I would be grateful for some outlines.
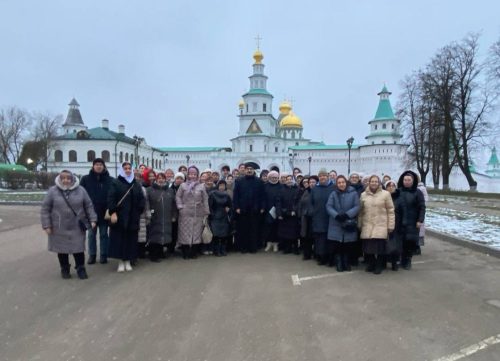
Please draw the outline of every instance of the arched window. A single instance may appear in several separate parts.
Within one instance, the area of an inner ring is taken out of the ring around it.
[[[101,154],[101,158],[106,162],[110,162],[110,152],[106,150],[103,150]]]
[[[383,129],[386,129],[386,125],[385,122],[382,126]]]
[[[395,129],[395,125],[393,123],[391,126],[392,129]]]
[[[383,142],[382,140],[382,144],[386,144],[386,143],[385,139]]]
[[[119,162],[122,163],[123,163],[123,153],[124,152],[120,151],[119,156]]]
[[[125,161],[128,162],[129,160],[129,154],[127,153],[125,153]]]
[[[87,162],[93,162],[95,159],[96,158],[95,151],[91,150],[90,149],[87,153]]]
[[[374,129],[377,130],[378,129],[378,125],[376,123]]]
[[[134,155],[132,154],[130,154],[130,162],[132,165],[133,167],[134,163]]]
[[[159,164],[159,169],[162,169],[162,162],[160,159]]]
[[[55,162],[62,162],[63,160],[63,152],[60,150],[56,150],[54,155],[55,159]]]
[[[69,162],[77,162],[77,152],[74,150],[70,150],[69,153]]]

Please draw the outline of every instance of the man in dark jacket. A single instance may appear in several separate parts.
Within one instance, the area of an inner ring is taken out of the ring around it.
[[[318,264],[323,265],[327,264],[327,256],[329,252],[327,248],[327,235],[329,223],[329,216],[326,209],[326,205],[329,198],[330,194],[335,188],[332,182],[329,178],[328,172],[323,168],[318,172],[319,182],[311,191],[310,200],[310,208],[312,216],[312,228],[314,236],[314,251]]]
[[[260,214],[264,213],[263,196],[263,184],[261,180],[255,176],[255,170],[256,165],[251,162],[245,163],[245,174],[239,177],[235,183],[233,198],[233,205],[237,219],[237,241],[241,252],[244,253],[248,252],[255,253],[258,247],[258,243]]]
[[[398,206],[400,214],[400,222],[401,228],[399,234],[402,240],[402,251],[401,266],[407,270],[411,269],[411,261],[413,253],[418,245],[419,239],[419,230],[424,221],[426,208],[423,193],[417,188],[418,182],[418,178],[417,174],[411,171],[405,171],[400,177],[398,183],[399,195]]]
[[[108,250],[109,246],[108,227],[108,222],[104,218],[107,207],[107,202],[108,192],[112,178],[110,176],[106,168],[104,160],[100,158],[96,158],[93,162],[93,166],[88,175],[83,176],[80,182],[80,184],[88,193],[92,201],[96,213],[98,217],[97,226],[96,228],[88,231],[88,249],[89,255],[88,264],[94,264],[96,261],[97,248],[96,244],[97,230],[99,231],[100,243],[100,263],[103,264],[107,263]]]

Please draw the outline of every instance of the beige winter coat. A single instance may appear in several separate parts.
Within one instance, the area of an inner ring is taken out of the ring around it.
[[[395,213],[392,198],[389,192],[384,190],[380,186],[374,194],[368,187],[361,195],[360,202],[360,210],[358,218],[358,226],[361,230],[361,239],[386,239],[388,236],[388,230],[393,230],[395,226]]]

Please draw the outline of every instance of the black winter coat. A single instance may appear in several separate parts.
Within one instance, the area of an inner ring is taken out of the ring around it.
[[[80,185],[86,190],[94,206],[94,209],[98,217],[98,221],[103,221],[107,206],[108,192],[111,186],[112,178],[106,169],[101,174],[95,173],[92,168],[88,175],[83,176],[80,181]]]
[[[279,201],[279,208],[277,208],[277,215],[283,219],[279,219],[278,232],[278,238],[291,240],[299,238],[299,223],[298,212],[299,194],[299,190],[297,186],[290,186],[284,185],[281,190]]]
[[[172,242],[172,220],[178,217],[174,190],[167,185],[161,186],[155,183],[151,187],[147,188],[147,197],[151,214],[151,218],[148,230],[148,242],[150,243],[164,245]]]
[[[269,213],[269,212],[274,206],[277,214],[278,208],[279,208],[281,192],[284,186],[279,182],[275,184],[269,182],[264,185],[264,194],[263,198],[264,208],[265,212],[264,217],[265,222],[269,224],[273,223],[277,221],[277,215],[275,220]]]
[[[397,201],[399,209],[395,211],[400,213],[400,224],[401,229],[400,233],[404,239],[418,242],[419,238],[419,230],[416,226],[417,222],[424,223],[426,207],[424,197],[422,193],[417,187],[418,183],[416,174],[412,172],[406,172],[400,176],[398,183],[399,196]],[[412,173],[414,178],[412,187],[406,189],[403,185],[403,179],[405,174]]]
[[[257,214],[264,208],[263,195],[264,184],[260,179],[254,176],[243,176],[236,179],[233,195],[233,205],[235,210],[239,208],[242,215],[249,214]]]
[[[329,216],[326,210],[326,204],[331,193],[336,187],[330,182],[325,185],[318,184],[311,190],[310,201],[310,208],[312,216],[312,229],[314,233],[327,233],[329,224]]]
[[[226,238],[231,234],[231,230],[230,215],[231,209],[226,213],[226,207],[232,208],[232,202],[230,197],[228,193],[223,191],[215,190],[210,193],[208,202],[210,211],[209,221],[210,227],[214,237]]]
[[[120,176],[112,181],[108,194],[108,207],[110,214],[117,212],[118,218],[118,222],[115,224],[110,224],[111,227],[121,228],[123,230],[130,230],[135,231],[139,230],[140,217],[144,210],[145,206],[145,200],[141,185],[141,184],[134,180],[129,184],[123,177]],[[122,198],[130,187],[133,188],[118,207],[117,204]]]

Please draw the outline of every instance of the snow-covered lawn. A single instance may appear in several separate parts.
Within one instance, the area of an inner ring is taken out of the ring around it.
[[[425,222],[427,227],[443,233],[445,233],[465,239],[484,244],[500,249],[500,217],[494,215],[490,215],[467,211],[441,207],[435,208],[428,208]]]

